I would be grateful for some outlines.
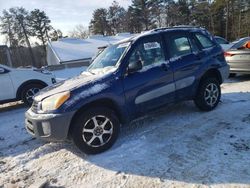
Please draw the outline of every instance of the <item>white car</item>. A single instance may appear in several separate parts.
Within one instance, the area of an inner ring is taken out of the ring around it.
[[[3,65],[0,65],[0,104],[2,104],[8,102],[22,100],[25,104],[30,106],[32,104],[33,100],[33,96],[41,89],[56,82],[56,81],[53,75],[49,72],[42,69],[15,68],[11,68],[7,66]]]

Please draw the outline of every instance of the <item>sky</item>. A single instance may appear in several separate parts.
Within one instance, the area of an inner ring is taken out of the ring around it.
[[[45,11],[47,15],[51,21],[51,25],[56,29],[62,30],[63,34],[67,35],[69,31],[73,29],[75,25],[82,24],[87,28],[92,17],[93,10],[100,8],[107,8],[112,4],[113,0],[0,0],[0,14],[1,16],[4,9],[8,9],[12,7],[19,7],[21,6],[30,11],[34,9],[39,9]],[[120,5],[126,8],[131,4],[131,0],[116,0]],[[4,36],[0,35],[0,46],[4,41]]]

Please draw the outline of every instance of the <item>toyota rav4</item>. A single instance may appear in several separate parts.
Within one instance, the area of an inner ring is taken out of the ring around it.
[[[193,100],[196,105],[200,110],[209,111],[213,109],[218,105],[221,95],[220,85],[229,76],[229,67],[225,60],[223,52],[220,46],[209,32],[202,28],[177,27],[152,30],[131,38],[121,41],[116,44],[109,46],[93,60],[87,71],[76,77],[56,84],[42,90],[36,95],[32,106],[26,113],[26,128],[28,132],[34,136],[50,141],[64,140],[68,138],[72,138],[75,144],[84,152],[92,154],[103,152],[112,146],[117,139],[121,126],[153,110],[171,103],[186,100]]]

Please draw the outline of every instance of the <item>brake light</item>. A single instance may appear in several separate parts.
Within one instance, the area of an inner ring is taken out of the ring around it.
[[[224,52],[224,56],[226,57],[230,57],[234,55],[235,54],[233,54],[229,52]]]

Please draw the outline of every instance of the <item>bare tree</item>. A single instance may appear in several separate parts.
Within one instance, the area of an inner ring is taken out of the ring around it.
[[[83,39],[87,37],[89,34],[88,29],[82,25],[80,24],[78,25],[76,25],[72,31],[69,31],[69,36],[75,38],[79,38]]]

